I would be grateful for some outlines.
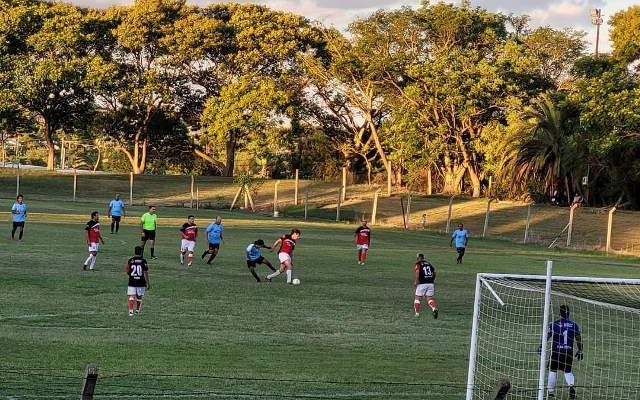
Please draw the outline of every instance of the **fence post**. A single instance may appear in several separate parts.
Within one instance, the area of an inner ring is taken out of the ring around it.
[[[411,207],[412,198],[411,194],[408,195],[407,204],[407,225],[410,226]]]
[[[574,212],[575,210],[578,206],[578,204],[573,204],[570,208],[570,213],[568,226],[567,239],[567,246],[568,248],[571,244],[572,235],[573,227]]]
[[[485,238],[488,230],[489,220],[489,216],[491,209],[491,204],[493,200],[494,199],[489,199],[487,205],[487,209],[486,211],[484,224],[482,237]]]
[[[613,219],[613,215],[617,209],[616,205],[609,210],[608,215],[607,235],[606,242],[606,253],[608,254],[611,250],[611,239],[612,233]]]
[[[81,400],[92,400],[93,398],[98,376],[98,368],[95,366],[87,365],[85,371],[85,376],[83,380],[81,396]]]
[[[20,161],[19,159],[17,163],[16,182],[16,198],[20,193]]]
[[[524,235],[523,244],[526,244],[528,240],[530,226],[531,210],[531,204],[529,204],[527,208],[527,213],[525,225],[525,230]]]
[[[249,187],[245,185],[245,190],[249,200],[249,204],[251,208],[252,212],[255,212],[255,204],[252,197],[251,192]]]
[[[491,198],[492,181],[492,176],[489,176],[488,188],[487,195],[488,198]]]
[[[299,169],[296,169],[295,172],[295,180],[294,199],[294,205],[298,206],[298,200],[299,182]]]
[[[74,167],[73,174],[73,199],[74,203],[76,201],[77,183],[77,171]]]
[[[234,207],[240,195],[245,187],[244,185],[241,185],[235,195],[233,199],[230,207],[230,211],[233,210]]]
[[[341,187],[338,192],[337,204],[336,213],[336,221],[339,222],[340,220],[340,215],[341,203],[343,196],[343,188]]]
[[[391,161],[388,161],[387,170],[387,196],[390,197],[391,197],[392,189],[392,166]]]
[[[307,185],[305,189],[304,209],[304,220],[306,221],[308,218],[308,208],[309,190],[309,185]]]
[[[374,197],[372,213],[371,221],[372,225],[375,225],[376,223],[377,212],[378,202],[378,198],[380,190],[376,190],[375,194],[374,192]]]
[[[195,179],[193,173],[191,176],[190,199],[190,208],[194,209],[194,189]]]
[[[196,187],[196,210],[199,210],[199,187]]]
[[[280,181],[276,181],[274,187],[274,191],[273,210],[273,215],[274,217],[278,217],[279,216],[278,209],[278,188]]]
[[[133,206],[133,193],[134,177],[133,172],[130,172],[129,187],[130,185],[129,196],[129,205],[132,206]]]
[[[347,169],[348,168],[344,167],[342,169],[342,179],[341,196],[341,200],[343,203],[346,199],[346,195],[347,175]]]
[[[445,233],[449,233],[451,220],[452,214],[452,209],[453,201],[455,196],[451,196],[449,203],[448,212],[447,222],[446,226]]]

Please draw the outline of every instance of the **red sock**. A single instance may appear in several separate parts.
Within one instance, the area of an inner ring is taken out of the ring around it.
[[[129,302],[129,311],[132,312],[133,312],[134,303],[134,299],[133,296],[130,296],[129,299],[128,304]]]
[[[187,260],[189,264],[192,263],[193,257],[192,253],[191,255],[190,253],[187,257]]]
[[[140,311],[141,303],[142,299],[137,299],[136,306],[136,310],[139,311]]]
[[[362,254],[361,259],[362,262],[365,262],[367,257],[367,252],[363,250],[361,254]]]
[[[358,250],[358,261],[361,262],[362,260],[362,251],[360,250]]]
[[[433,310],[435,310],[437,307],[436,303],[434,299],[429,299],[428,302],[429,307]]]
[[[416,313],[419,313],[421,309],[421,304],[419,300],[414,300],[414,309]]]

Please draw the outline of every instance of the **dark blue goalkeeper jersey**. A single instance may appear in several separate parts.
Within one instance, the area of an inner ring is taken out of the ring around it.
[[[547,333],[547,339],[552,338],[552,352],[557,353],[564,353],[573,354],[573,349],[575,337],[581,335],[579,325],[573,321],[568,319],[560,318],[549,325]]]

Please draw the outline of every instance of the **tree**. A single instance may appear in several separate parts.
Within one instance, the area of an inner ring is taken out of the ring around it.
[[[634,5],[613,15],[609,23],[611,25],[610,36],[613,46],[613,56],[625,62],[631,62],[640,59],[640,5]]]

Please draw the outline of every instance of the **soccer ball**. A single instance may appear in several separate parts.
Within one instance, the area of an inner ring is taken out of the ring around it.
[[[294,285],[298,285],[302,282],[298,279],[296,278],[292,280],[292,284]]]

